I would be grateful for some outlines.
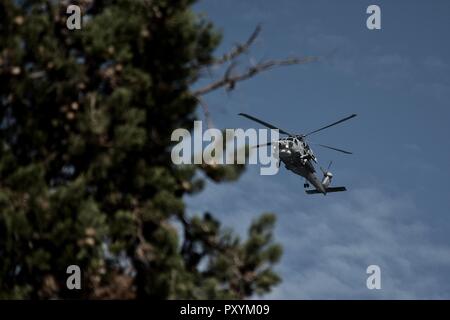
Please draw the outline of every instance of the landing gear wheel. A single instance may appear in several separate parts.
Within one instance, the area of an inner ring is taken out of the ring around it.
[[[304,186],[305,190],[307,187],[308,189],[310,185],[307,183],[305,183]]]

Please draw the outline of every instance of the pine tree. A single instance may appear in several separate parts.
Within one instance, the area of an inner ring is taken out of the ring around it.
[[[192,216],[186,214],[183,196],[202,191],[205,178],[220,182],[237,180],[244,170],[243,166],[215,165],[173,165],[170,158],[171,134],[175,128],[192,129],[199,101],[191,88],[214,59],[213,53],[222,37],[207,19],[194,13],[191,0],[124,0],[72,1],[81,7],[84,19],[82,30],[69,30],[66,26],[68,1],[30,1],[0,0],[0,298],[160,298],[164,299],[243,298],[266,293],[281,280],[272,269],[281,256],[281,247],[271,238],[275,220],[274,214],[263,214],[250,225],[247,239],[242,239],[226,228],[210,213]],[[83,274],[82,290],[68,290],[66,268],[70,265],[79,265]]]

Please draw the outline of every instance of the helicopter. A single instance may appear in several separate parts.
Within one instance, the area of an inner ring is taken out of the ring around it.
[[[317,159],[305,138],[311,135],[356,117],[356,113],[330,124],[305,134],[292,134],[273,125],[248,114],[244,113],[239,113],[239,115],[261,124],[270,129],[276,129],[281,134],[287,135],[287,137],[282,138],[277,141],[270,142],[253,146],[253,148],[257,148],[270,145],[274,148],[278,148],[277,153],[280,161],[284,163],[287,169],[305,178],[305,182],[304,186],[306,194],[321,194],[325,195],[331,192],[340,192],[348,190],[344,186],[336,187],[329,187],[334,174],[329,171],[332,163],[331,160],[326,170],[319,166],[323,174],[322,181],[317,177],[315,168],[313,163],[318,164]],[[337,148],[321,144],[315,144],[321,147],[329,149],[346,154],[352,154],[352,152]],[[309,189],[310,184],[314,185],[315,189]]]

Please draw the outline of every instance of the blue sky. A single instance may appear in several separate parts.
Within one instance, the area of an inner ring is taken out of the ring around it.
[[[251,57],[256,60],[293,56],[314,55],[323,57],[319,63],[276,69],[240,84],[230,94],[220,91],[205,96],[215,126],[221,128],[248,128],[256,126],[236,113],[247,112],[294,132],[306,132],[356,112],[358,117],[346,123],[315,135],[310,140],[354,151],[354,155],[350,156],[323,149],[314,148],[320,163],[324,164],[333,159],[334,185],[345,185],[350,191],[322,196],[307,196],[303,190],[303,179],[283,169],[275,176],[260,176],[258,166],[250,166],[239,182],[219,185],[209,182],[205,191],[197,196],[187,198],[190,213],[213,212],[227,225],[242,233],[253,218],[263,211],[276,211],[278,219],[276,238],[284,246],[284,256],[277,268],[284,281],[265,297],[277,299],[311,299],[450,298],[450,178],[449,169],[450,151],[448,139],[450,135],[450,44],[447,40],[450,27],[450,1],[288,1],[210,0],[197,3],[196,12],[204,12],[225,35],[217,54],[225,52],[237,42],[245,40],[259,22],[264,28],[249,55],[243,57],[238,66],[244,67]],[[371,31],[366,28],[366,7],[376,3],[381,7],[382,30]],[[380,265],[382,274],[382,290],[366,289],[366,267],[371,264]]]

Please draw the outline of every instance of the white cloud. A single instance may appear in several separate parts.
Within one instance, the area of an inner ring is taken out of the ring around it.
[[[284,282],[265,298],[300,299],[370,299],[391,298],[395,299],[418,298],[450,298],[450,277],[446,272],[450,267],[450,246],[438,245],[432,241],[432,231],[425,220],[417,210],[413,199],[407,196],[386,194],[375,187],[351,191],[344,194],[311,197],[304,194],[302,189],[302,182],[299,178],[299,189],[293,190],[278,182],[274,178],[257,176],[253,172],[245,175],[239,183],[227,185],[215,185],[202,195],[189,200],[191,208],[211,209],[225,224],[244,232],[250,220],[262,211],[274,211],[278,213],[278,222],[276,238],[285,247],[282,263],[277,268]],[[376,264],[381,267],[382,277],[382,290],[368,290],[366,286],[366,267],[371,264]]]
[[[433,69],[446,69],[449,67],[448,63],[439,57],[433,56],[429,56],[425,58],[423,63],[425,67]]]
[[[414,91],[423,96],[433,101],[438,101],[446,103],[450,96],[450,84],[445,83],[443,82],[432,81],[428,82],[421,82],[417,83],[412,87],[412,91]],[[435,103],[431,102],[430,105],[435,105]]]

